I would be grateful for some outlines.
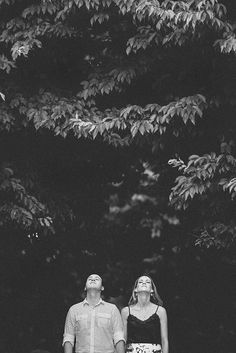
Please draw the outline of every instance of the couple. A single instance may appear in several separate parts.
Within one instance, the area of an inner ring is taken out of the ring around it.
[[[101,293],[104,289],[102,283],[102,279],[98,274],[93,274],[88,277],[85,285],[86,297],[83,301],[72,306],[69,310],[66,318],[63,343],[64,349],[64,353],[72,353],[74,344],[76,340],[75,353],[82,353],[122,353],[129,352],[136,353],[168,353],[167,315],[152,279],[148,276],[141,276],[135,282],[130,300],[127,307],[122,309],[121,314],[115,305],[102,300]]]

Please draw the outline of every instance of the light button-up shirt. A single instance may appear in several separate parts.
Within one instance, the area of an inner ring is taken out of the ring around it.
[[[121,340],[125,341],[122,319],[119,311],[115,305],[101,300],[98,303],[95,307],[90,306],[86,299],[84,301],[74,305],[69,310],[66,319],[63,340],[63,346],[66,341],[68,341],[74,346],[75,341],[75,353],[114,353],[116,343]]]

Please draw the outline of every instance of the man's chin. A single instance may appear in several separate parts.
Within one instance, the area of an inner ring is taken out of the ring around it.
[[[90,286],[86,288],[88,289],[86,290],[92,290],[101,291],[101,288],[93,287],[94,286]]]

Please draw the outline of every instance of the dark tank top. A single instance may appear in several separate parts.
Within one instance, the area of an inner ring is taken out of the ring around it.
[[[129,309],[129,314],[127,320],[127,343],[144,343],[161,344],[160,321],[159,317],[157,314],[158,306],[157,308],[155,312],[155,313],[145,320],[141,320],[139,319],[135,316],[130,313],[130,307],[128,307]]]

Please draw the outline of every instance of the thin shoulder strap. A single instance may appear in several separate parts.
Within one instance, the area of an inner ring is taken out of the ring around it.
[[[130,306],[128,306],[129,314],[130,316]]]
[[[159,306],[158,304],[155,312],[155,314],[156,314],[158,310]]]

